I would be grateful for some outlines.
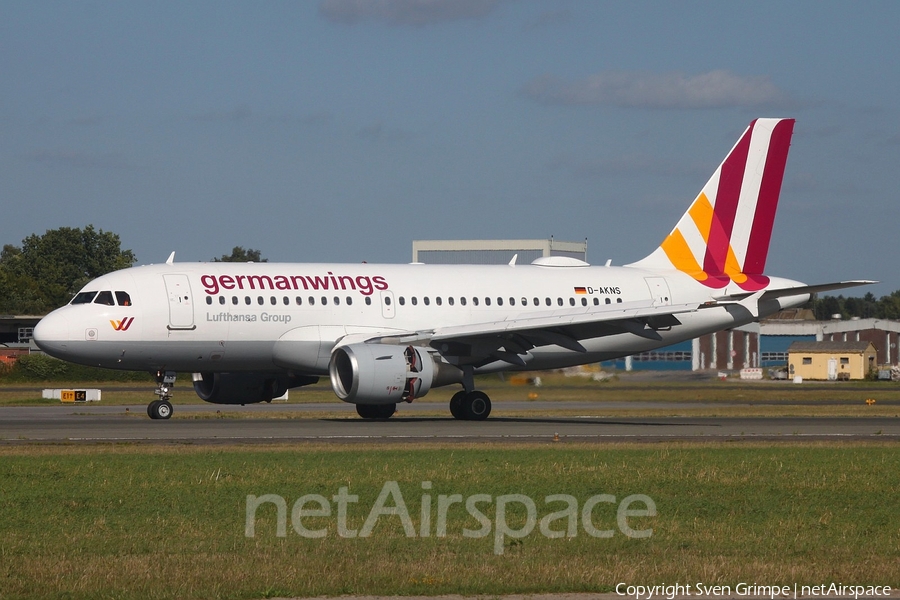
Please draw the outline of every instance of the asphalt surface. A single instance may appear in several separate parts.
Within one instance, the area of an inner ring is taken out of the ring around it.
[[[528,410],[534,416],[512,417],[494,416],[483,422],[458,421],[448,416],[432,416],[422,413],[446,411],[445,404],[421,402],[402,406],[398,415],[385,421],[365,421],[356,417],[353,406],[333,403],[256,405],[241,407],[206,405],[175,406],[176,415],[190,413],[194,418],[157,421],[147,418],[145,406],[101,406],[85,404],[31,407],[0,407],[0,443],[57,442],[260,443],[300,441],[443,442],[515,441],[519,442],[551,440],[593,442],[696,440],[893,440],[900,440],[900,419],[888,417],[607,417],[586,416],[546,417],[541,413],[561,409],[590,410],[620,408],[609,403],[574,402],[570,403],[510,402],[501,404],[504,410]],[[620,403],[629,408],[676,408],[672,403]],[[326,418],[283,418],[324,411],[337,415]],[[264,412],[281,413],[262,419]],[[221,419],[216,411],[228,413]]]

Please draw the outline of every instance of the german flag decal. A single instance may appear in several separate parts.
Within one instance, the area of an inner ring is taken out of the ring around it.
[[[583,287],[576,287],[574,288],[575,294],[580,295],[587,294],[587,288]]]

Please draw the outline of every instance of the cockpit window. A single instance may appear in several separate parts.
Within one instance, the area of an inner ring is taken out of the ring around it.
[[[72,305],[79,304],[86,304],[92,302],[97,293],[96,291],[83,291],[75,295],[71,302]]]
[[[94,303],[99,304],[114,306],[115,302],[111,291],[100,291],[94,300]]]
[[[115,294],[116,299],[119,306],[130,306],[132,305],[131,301],[130,296],[127,292],[123,291],[116,291]]]

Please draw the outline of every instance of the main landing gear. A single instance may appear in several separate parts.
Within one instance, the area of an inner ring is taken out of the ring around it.
[[[452,416],[457,419],[464,420],[480,421],[487,419],[491,411],[491,402],[488,396],[483,392],[475,390],[471,391],[462,390],[456,393],[451,399],[449,405]]]
[[[160,398],[154,401],[149,404],[147,410],[148,416],[152,419],[169,419],[173,413],[173,408],[170,402],[172,395],[171,389],[175,382],[176,374],[174,371],[157,371],[156,376],[157,389],[153,392]]]
[[[491,402],[489,397],[483,392],[474,389],[474,368],[466,365],[463,369],[463,389],[452,396],[449,404],[450,412],[454,418],[461,420],[481,421],[487,419],[491,411]]]

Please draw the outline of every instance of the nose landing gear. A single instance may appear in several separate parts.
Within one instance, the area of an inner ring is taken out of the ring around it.
[[[160,398],[154,401],[149,404],[147,410],[148,416],[152,419],[169,419],[173,413],[173,408],[170,402],[172,395],[171,389],[175,382],[176,374],[174,371],[157,371],[156,376],[157,389],[153,392]]]

